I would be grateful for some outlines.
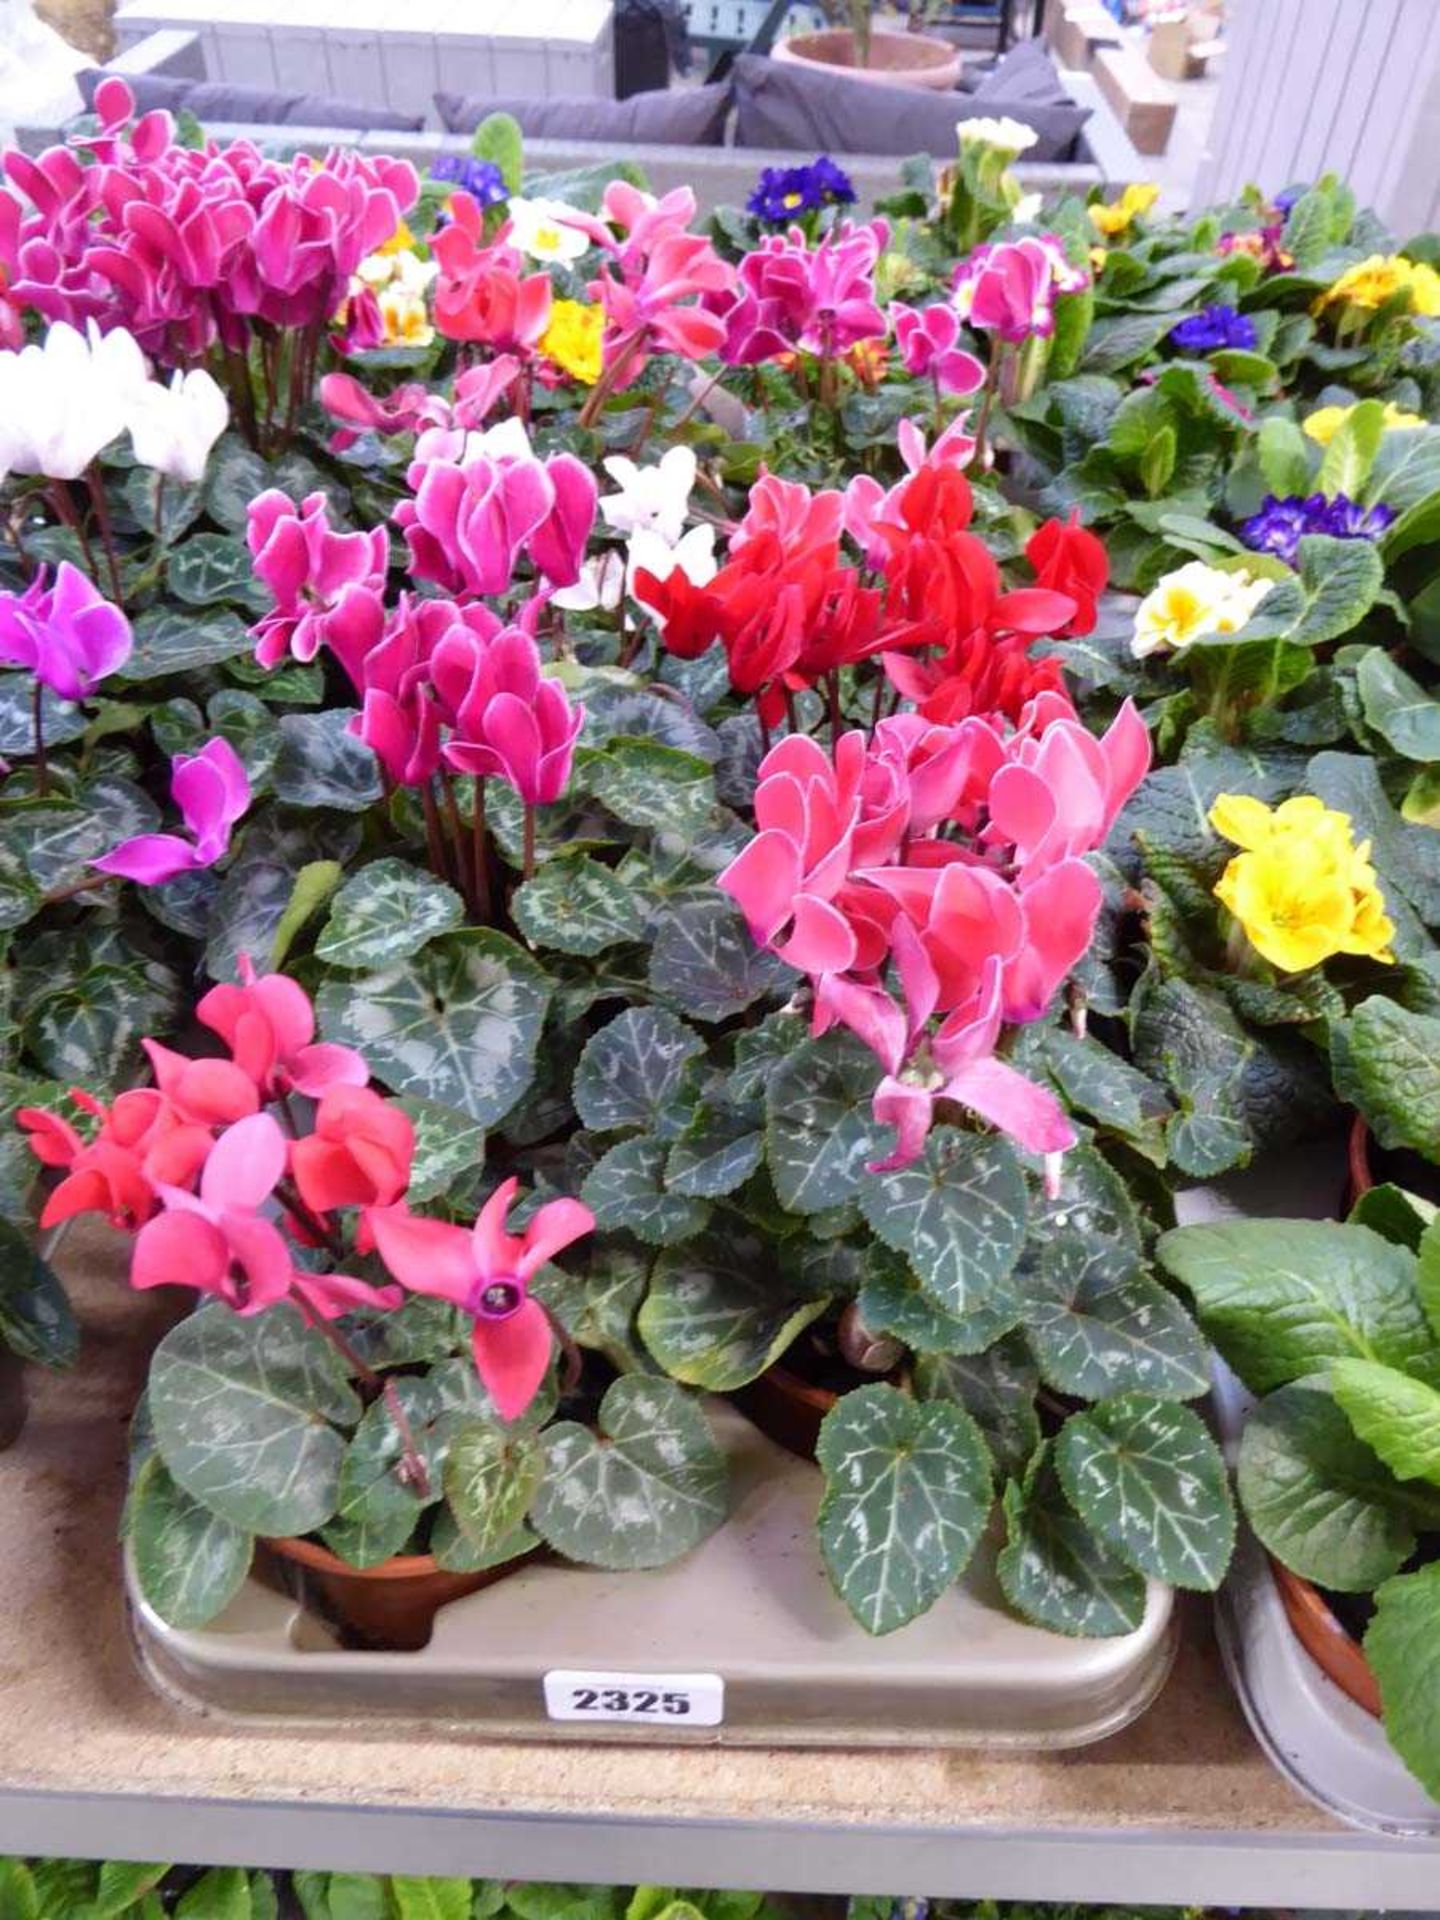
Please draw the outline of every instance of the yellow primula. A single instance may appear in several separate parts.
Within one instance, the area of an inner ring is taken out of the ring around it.
[[[1408,293],[1410,309],[1415,314],[1428,317],[1440,316],[1440,274],[1426,263],[1412,261],[1403,255],[1376,255],[1368,257],[1340,275],[1315,303],[1316,312],[1332,305],[1377,309],[1402,293]]]
[[[378,293],[378,306],[384,326],[383,344],[387,347],[423,348],[430,345],[435,337],[424,297],[401,285],[393,284]]]
[[[1302,972],[1339,953],[1364,955],[1389,964],[1395,958],[1389,947],[1395,933],[1369,857],[1370,842],[1355,843],[1350,816],[1328,808],[1314,796],[1296,796],[1274,809],[1253,796],[1221,794],[1210,809],[1209,822],[1220,835],[1242,849],[1227,866],[1214,890],[1259,954],[1282,972]]]
[[[1107,204],[1093,204],[1088,209],[1089,218],[1099,234],[1108,238],[1114,238],[1125,233],[1135,221],[1154,206],[1160,195],[1160,186],[1155,183],[1133,183],[1125,188],[1117,200]]]
[[[414,252],[416,242],[405,221],[401,220],[392,234],[376,251],[382,255],[393,254],[404,251]]]
[[[540,351],[554,364],[580,382],[591,386],[598,381],[603,366],[602,345],[605,322],[604,311],[598,306],[572,300],[553,300],[549,325],[539,341]]]
[[[1354,406],[1333,405],[1319,409],[1307,415],[1302,424],[1305,435],[1323,447],[1328,445],[1353,412]],[[1418,429],[1426,427],[1428,423],[1422,416],[1402,409],[1393,403],[1387,402],[1384,407],[1383,424],[1385,431]]]

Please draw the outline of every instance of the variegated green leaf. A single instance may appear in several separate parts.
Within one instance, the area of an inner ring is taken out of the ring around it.
[[[685,901],[664,910],[652,931],[648,976],[653,992],[694,1017],[713,1022],[733,1017],[765,996],[789,990],[795,975],[771,954],[756,946],[737,911],[728,900],[718,896]]]
[[[1049,1386],[1089,1400],[1132,1389],[1167,1399],[1189,1400],[1209,1390],[1208,1353],[1201,1335],[1180,1301],[1149,1275],[1134,1252],[1078,1233],[1054,1239],[1020,1278],[1025,1332]]]
[[[284,714],[279,721],[281,740],[271,779],[275,794],[283,803],[302,808],[328,808],[348,812],[362,812],[381,796],[379,764],[372,750],[348,729],[355,709],[329,708],[315,714]]]
[[[452,1441],[444,1472],[444,1493],[461,1533],[481,1566],[512,1558],[512,1542],[543,1479],[545,1463],[541,1442],[533,1433],[480,1422],[465,1426]]]
[[[852,1035],[835,1032],[796,1048],[777,1062],[766,1086],[767,1155],[776,1192],[783,1206],[795,1212],[814,1213],[841,1206],[855,1197],[873,1177],[865,1172],[867,1162],[881,1154],[884,1129],[874,1124],[868,1105],[875,1086],[875,1057]]]
[[[126,1505],[127,1526],[141,1592],[150,1606],[171,1626],[187,1630],[205,1626],[219,1614],[239,1590],[249,1569],[254,1546],[252,1533],[225,1520],[205,1504],[192,1498],[173,1481],[159,1456],[153,1453],[141,1468]]]
[[[859,1189],[860,1206],[869,1224],[886,1244],[906,1254],[927,1293],[947,1313],[961,1317],[995,1300],[1015,1265],[1025,1241],[1028,1206],[1024,1177],[1010,1143],[945,1127],[931,1131],[922,1157],[906,1169],[868,1176]]]
[[[780,1277],[774,1246],[755,1235],[735,1235],[714,1231],[661,1254],[653,1270],[649,1293],[639,1313],[639,1328],[651,1352],[673,1379],[711,1391],[731,1391],[754,1379],[783,1353],[803,1328],[821,1315],[828,1303],[824,1298],[797,1298]]]
[[[590,958],[617,944],[633,941],[643,932],[645,905],[614,871],[591,857],[553,858],[512,896],[511,909],[518,929],[531,945]]]
[[[649,1136],[639,1136],[621,1141],[599,1159],[584,1180],[580,1195],[594,1213],[597,1226],[608,1231],[628,1231],[651,1246],[676,1245],[703,1229],[710,1215],[709,1203],[667,1190],[664,1172],[667,1149],[664,1142]]]
[[[661,1008],[639,1007],[624,1010],[589,1040],[575,1068],[571,1099],[583,1125],[600,1132],[630,1127],[654,1128],[681,1091],[687,1065],[704,1052],[704,1042],[686,1024]]]
[[[1146,1581],[1097,1538],[1066,1501],[1047,1448],[1022,1479],[1012,1479],[1002,1496],[1007,1538],[997,1557],[997,1574],[1006,1598],[1024,1617],[1052,1631],[1083,1638],[1115,1637],[1136,1630],[1143,1619],[1146,1601]]]
[[[386,968],[409,958],[436,937],[460,925],[464,916],[464,904],[452,887],[399,858],[381,858],[353,872],[333,900],[328,921],[316,943],[316,954],[331,965],[358,970]]]

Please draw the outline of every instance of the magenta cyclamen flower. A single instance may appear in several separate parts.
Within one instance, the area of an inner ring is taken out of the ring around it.
[[[277,605],[251,628],[259,663],[272,668],[288,654],[302,661],[312,661],[323,644],[333,651],[358,686],[363,658],[380,637],[384,619],[383,598],[390,544],[384,527],[344,535],[329,527],[324,494],[316,490],[298,506],[283,492],[269,488],[249,504],[247,538],[255,573],[271,591]]]
[[[411,573],[453,594],[497,595],[508,590],[522,552],[554,587],[567,587],[576,583],[597,509],[598,489],[593,473],[573,455],[561,452],[543,461],[526,451],[478,451],[468,459],[416,459],[408,472],[415,499],[399,503],[393,516],[408,542]]]
[[[955,306],[962,320],[1016,344],[1036,335],[1047,338],[1054,331],[1056,295],[1080,291],[1089,284],[1088,270],[1071,267],[1058,240],[1049,234],[978,247],[956,270],[953,282]]]
[[[890,317],[905,370],[914,376],[932,378],[939,393],[961,395],[977,392],[985,383],[985,367],[979,359],[958,345],[961,323],[954,307],[936,302],[920,310],[899,301],[890,303]]]
[[[184,872],[212,866],[228,849],[232,827],[250,805],[251,789],[243,766],[230,743],[218,735],[193,755],[179,754],[173,757],[171,791],[190,839],[164,833],[134,836],[90,864],[98,870],[134,880],[145,886],[162,884]]]
[[[533,637],[513,626],[486,642],[456,632],[437,646],[433,659],[434,678],[443,702],[455,713],[453,736],[444,748],[445,762],[462,773],[506,779],[527,806],[547,805],[560,797],[568,779],[576,740],[584,720],[584,706],[571,703],[558,681],[542,676],[540,654]]]
[[[443,701],[432,674],[432,660],[441,643],[453,636],[459,646],[448,651],[457,664],[445,681],[462,695],[469,687],[467,642],[475,647],[491,640],[502,631],[502,622],[479,602],[460,607],[450,600],[403,596],[380,641],[363,661],[363,708],[349,728],[372,748],[392,784],[424,787],[440,765],[441,725],[454,726],[456,715]]]
[[[26,668],[64,700],[78,701],[89,697],[101,681],[124,665],[132,652],[132,630],[123,612],[101,595],[86,576],[68,562],[60,562],[53,587],[46,587],[47,573],[42,567],[23,594],[0,593],[0,661]]]
[[[769,235],[740,264],[741,292],[725,310],[726,336],[720,357],[731,365],[753,365],[797,349],[828,358],[840,356],[861,340],[883,337],[888,328],[875,296],[873,273],[890,231],[882,219],[861,226],[848,221],[812,248],[798,226],[784,235]]]

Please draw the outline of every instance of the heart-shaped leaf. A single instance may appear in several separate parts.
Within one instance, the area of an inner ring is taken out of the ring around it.
[[[513,895],[511,908],[517,927],[531,945],[590,958],[614,945],[635,940],[643,928],[645,906],[612,869],[583,854],[578,857],[552,859]]]
[[[193,1499],[236,1527],[264,1535],[301,1535],[323,1524],[334,1511],[345,1444],[334,1423],[354,1424],[361,1407],[331,1346],[284,1302],[255,1317],[240,1317],[217,1305],[193,1313],[166,1336],[151,1360],[147,1398],[159,1453],[174,1480]]]
[[[435,938],[462,923],[464,904],[454,889],[404,860],[382,857],[352,873],[332,902],[329,918],[316,943],[316,954],[331,965],[360,970],[384,968],[409,958]]]
[[[704,1052],[704,1041],[681,1021],[661,1008],[642,1007],[625,1009],[589,1040],[575,1069],[571,1096],[583,1125],[601,1132],[630,1127],[654,1127],[680,1092],[688,1063]]]
[[[652,991],[695,1017],[714,1022],[732,1017],[766,995],[788,991],[796,976],[771,954],[756,946],[740,916],[728,900],[715,896],[681,903],[661,914],[652,931],[648,976]]]
[[[672,1382],[628,1374],[611,1383],[598,1410],[598,1434],[573,1422],[560,1422],[544,1433],[545,1479],[529,1511],[531,1523],[550,1546],[576,1562],[620,1571],[662,1565],[688,1551],[722,1524],[727,1510],[728,1465],[697,1403]]]
[[[893,1631],[926,1610],[963,1572],[983,1531],[992,1502],[992,1462],[978,1427],[961,1408],[943,1401],[920,1405],[890,1386],[877,1385],[850,1392],[838,1401],[822,1422],[816,1456],[826,1483],[817,1521],[822,1555],[833,1587],[862,1627],[876,1635]]]
[[[371,748],[349,730],[354,709],[330,708],[315,714],[284,714],[279,721],[281,741],[271,780],[278,799],[300,808],[330,808],[347,812],[361,812],[381,796],[379,764]]]
[[[963,1407],[978,1425],[1001,1473],[1021,1477],[1040,1443],[1041,1431],[1035,1403],[1040,1377],[1022,1338],[1006,1334],[984,1353],[922,1353],[915,1359],[913,1377],[915,1393],[922,1400],[950,1400]]]
[[[828,1303],[824,1298],[796,1298],[778,1275],[774,1248],[756,1236],[709,1232],[682,1247],[661,1254],[653,1270],[650,1289],[638,1319],[647,1347],[673,1379],[712,1391],[731,1391],[753,1380],[783,1353],[803,1328],[821,1315]]]
[[[907,1255],[926,1292],[947,1313],[960,1317],[992,1301],[1014,1268],[1025,1240],[1028,1204],[1024,1177],[1013,1149],[1006,1141],[943,1127],[931,1131],[922,1158],[909,1167],[867,1179],[859,1188],[860,1207],[871,1227],[886,1244]]]
[[[636,1314],[648,1287],[652,1254],[614,1241],[605,1241],[594,1246],[583,1274],[551,1264],[538,1274],[531,1290],[560,1321],[577,1345],[603,1353],[620,1372],[644,1372],[650,1370],[635,1329]]]
[[[27,672],[0,672],[0,755],[7,757],[28,757],[34,752],[33,676]],[[68,743],[86,733],[89,722],[82,705],[62,700],[46,687],[42,690],[41,717],[43,737],[47,747]]]
[[[124,778],[106,776],[81,785],[73,802],[57,800],[32,802],[3,816],[3,845],[18,854],[35,883],[46,893],[74,886],[87,877],[98,880],[89,863],[129,836],[153,830],[160,825],[160,813],[143,790]]]
[[[884,1130],[873,1122],[868,1103],[876,1082],[875,1056],[850,1034],[834,1032],[797,1048],[777,1062],[766,1086],[767,1156],[776,1191],[782,1205],[795,1212],[814,1213],[845,1205],[874,1177],[865,1172],[867,1162],[881,1153]]]
[[[141,1592],[148,1603],[170,1626],[186,1630],[205,1626],[219,1614],[239,1590],[249,1570],[253,1551],[253,1534],[219,1517],[211,1508],[191,1498],[172,1480],[159,1456],[152,1454],[139,1472],[127,1501],[126,1522]]]
[[[1007,1538],[997,1557],[997,1574],[1006,1598],[1024,1617],[1052,1631],[1085,1638],[1114,1637],[1136,1630],[1144,1619],[1146,1581],[1098,1540],[1066,1500],[1047,1448],[1021,1480],[1012,1480],[1002,1496]]]
[[[676,1138],[666,1162],[666,1180],[672,1191],[692,1197],[715,1198],[729,1194],[744,1184],[759,1165],[764,1153],[764,1135],[748,1119],[727,1109],[701,1106]]]
[[[485,1130],[468,1115],[434,1101],[415,1096],[401,1096],[395,1103],[406,1113],[415,1129],[415,1148],[406,1198],[413,1205],[441,1197],[468,1177],[473,1180],[484,1164]]]
[[[52,1367],[72,1366],[79,1353],[79,1330],[64,1290],[48,1263],[34,1250],[25,1234],[9,1220],[0,1219],[0,1344],[29,1362]]]
[[[203,490],[198,486],[176,483],[154,470],[137,465],[126,477],[124,488],[125,503],[138,525],[153,537],[159,529],[164,544],[168,545],[186,531],[204,509]]]
[[[856,1300],[860,1316],[871,1332],[889,1334],[917,1353],[979,1354],[1016,1325],[1020,1314],[1019,1296],[1007,1286],[994,1298],[960,1318],[944,1312],[927,1293],[906,1256],[877,1241],[866,1249],[862,1283]]]
[[[187,539],[170,554],[166,577],[168,587],[175,598],[190,605],[205,607],[224,601],[257,602],[260,610],[270,603],[268,590],[254,576],[250,554],[243,540],[228,535],[204,533]]]
[[[352,1565],[363,1568],[377,1565],[403,1550],[423,1513],[442,1497],[442,1479],[452,1439],[489,1404],[472,1365],[465,1359],[443,1360],[426,1375],[401,1377],[388,1383],[385,1395],[367,1408],[347,1449],[340,1473],[335,1514],[324,1529],[324,1543]],[[408,1477],[404,1441],[392,1407],[397,1404],[408,1425],[425,1478],[423,1487]]]
[[[215,980],[235,980],[241,953],[255,957],[268,955],[294,895],[296,877],[303,868],[318,861],[347,859],[354,848],[359,823],[330,821],[295,823],[269,808],[245,832],[240,851],[220,882],[209,910],[205,967]]]
[[[527,1088],[552,984],[525,950],[498,932],[487,929],[445,937],[401,965],[354,980],[327,981],[316,998],[322,1037],[361,1049],[376,1076],[397,1092],[423,1097],[454,1107],[486,1127],[502,1120]]]
[[[628,1231],[648,1244],[658,1246],[675,1245],[692,1237],[704,1227],[711,1213],[708,1203],[669,1191],[665,1182],[666,1144],[650,1136],[638,1136],[620,1142],[599,1159],[584,1180],[581,1192],[584,1201],[593,1211],[597,1226],[610,1231]]]
[[[1178,1586],[1213,1592],[1223,1578],[1233,1545],[1235,1524],[1223,1458],[1199,1416],[1191,1408],[1132,1392],[1102,1402],[1070,1418],[1055,1441],[1056,1461],[1067,1499],[1089,1528],[1136,1570]]]
[[[1076,1234],[1053,1240],[1020,1280],[1025,1331],[1048,1385],[1088,1400],[1131,1389],[1178,1400],[1193,1399],[1209,1390],[1207,1351],[1200,1333],[1179,1301],[1146,1273],[1133,1251]]]
[[[134,624],[134,647],[119,678],[128,683],[141,683],[167,676],[184,674],[233,659],[249,651],[253,645],[242,618],[229,607],[213,608],[201,614],[180,607],[162,606],[142,614]]]
[[[593,755],[582,748],[577,758],[577,778],[611,813],[627,824],[693,838],[708,824],[716,803],[712,772],[707,762],[690,753],[648,741],[622,740]]]
[[[474,1422],[460,1431],[451,1443],[444,1473],[444,1493],[461,1533],[482,1567],[512,1558],[512,1542],[540,1485],[546,1468],[541,1442],[532,1432]]]
[[[235,434],[226,432],[211,456],[205,484],[205,504],[207,512],[218,524],[242,536],[247,530],[249,503],[261,492],[275,484],[274,476],[262,458],[252,450]]]

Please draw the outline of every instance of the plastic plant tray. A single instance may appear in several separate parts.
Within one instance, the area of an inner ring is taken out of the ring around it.
[[[776,1447],[730,1407],[716,1402],[710,1410],[732,1461],[732,1512],[726,1526],[682,1560],[658,1571],[616,1574],[538,1561],[440,1611],[429,1645],[416,1652],[346,1651],[323,1621],[252,1576],[222,1617],[200,1632],[169,1628],[139,1599],[127,1568],[136,1643],[145,1673],[162,1693],[184,1706],[254,1721],[440,1721],[487,1738],[647,1741],[815,1746],[1002,1746],[1044,1749],[1082,1746],[1113,1734],[1144,1712],[1164,1683],[1175,1649],[1171,1590],[1152,1584],[1140,1628],[1109,1640],[1073,1640],[1025,1625],[1006,1610],[993,1576],[994,1542],[986,1543],[966,1577],[925,1616],[884,1639],[867,1638],[828,1588],[814,1536],[819,1470]],[[584,1723],[547,1716],[545,1675],[559,1673],[718,1677],[723,1684],[723,1718],[718,1725]]]

